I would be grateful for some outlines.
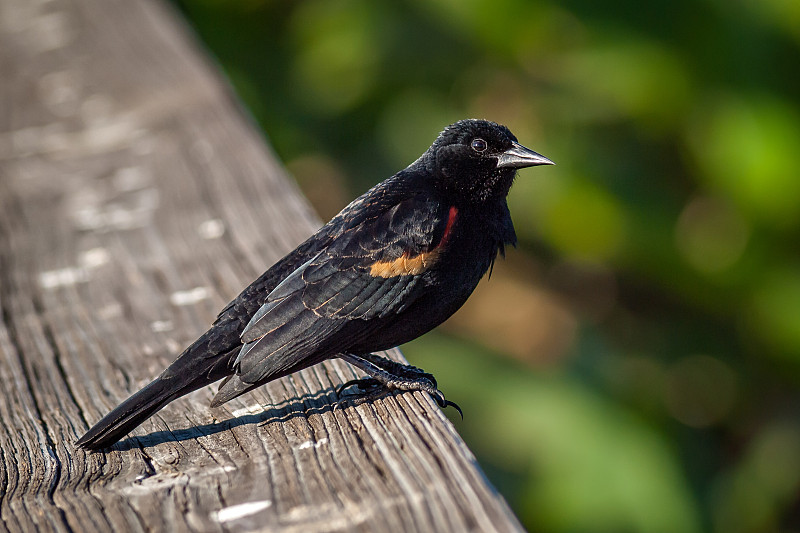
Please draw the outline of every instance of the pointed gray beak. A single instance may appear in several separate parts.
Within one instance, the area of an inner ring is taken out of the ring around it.
[[[510,148],[498,156],[497,168],[522,168],[543,165],[555,165],[552,161],[545,157],[515,142],[514,142]]]

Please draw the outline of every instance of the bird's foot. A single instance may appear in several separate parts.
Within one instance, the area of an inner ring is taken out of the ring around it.
[[[394,364],[392,368],[399,371],[398,376],[381,367],[382,372],[375,372],[373,377],[351,380],[337,387],[336,394],[340,399],[334,407],[334,409],[338,407],[343,403],[349,403],[350,399],[345,396],[355,396],[356,405],[385,396],[393,391],[420,391],[429,393],[441,408],[451,406],[455,408],[463,420],[463,413],[460,407],[454,402],[447,400],[444,395],[437,387],[436,381],[431,374],[425,372],[418,368],[394,362],[384,358],[379,358],[384,362],[388,361]],[[354,386],[362,392],[346,395],[341,398],[343,391]],[[375,365],[380,364],[375,361],[370,361]],[[369,369],[375,371],[374,367]]]

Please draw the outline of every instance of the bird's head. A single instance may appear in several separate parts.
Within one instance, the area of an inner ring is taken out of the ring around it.
[[[505,126],[486,120],[469,119],[457,122],[444,129],[428,151],[428,166],[435,172],[438,187],[469,202],[482,202],[492,198],[504,198],[512,185],[517,169],[531,166],[555,164],[547,158],[519,144],[515,136]]]

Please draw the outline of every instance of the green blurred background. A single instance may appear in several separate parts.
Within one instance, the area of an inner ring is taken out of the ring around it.
[[[448,397],[464,407],[465,421],[453,420],[487,473],[529,530],[545,532],[749,532],[800,531],[800,40],[800,0],[527,1],[523,0],[178,0],[178,4],[229,77],[240,96],[325,220],[358,194],[416,159],[445,125],[464,117],[488,118],[508,125],[523,143],[557,162],[557,166],[522,171],[509,199],[520,242],[460,312],[437,331],[403,348],[410,361],[435,373]]]

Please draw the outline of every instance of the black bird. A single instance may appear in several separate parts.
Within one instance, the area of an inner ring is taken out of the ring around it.
[[[211,406],[215,407],[266,383],[336,356],[366,372],[371,377],[349,383],[372,395],[389,390],[420,390],[430,393],[440,406],[455,405],[445,400],[432,375],[373,354],[410,341],[436,327],[460,308],[506,245],[516,245],[516,237],[506,199],[518,168],[554,163],[522,145],[506,127],[486,120],[462,120],[444,129],[429,149],[413,164],[361,195],[307,240],[264,273],[223,309],[210,329],[183,352],[159,377],[116,407],[76,442],[88,450],[108,447],[174,399],[224,378]]]

